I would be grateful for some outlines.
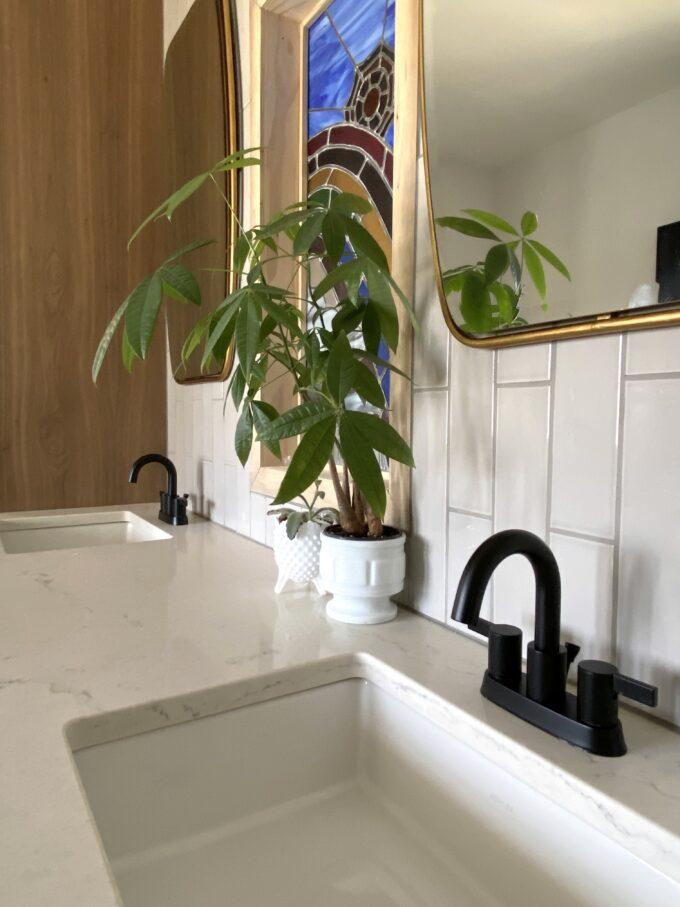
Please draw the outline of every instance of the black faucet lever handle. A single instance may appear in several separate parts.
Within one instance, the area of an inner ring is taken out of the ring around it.
[[[619,694],[624,696],[641,704],[651,707],[656,707],[658,702],[658,688],[639,680],[617,673],[613,679],[614,688]]]

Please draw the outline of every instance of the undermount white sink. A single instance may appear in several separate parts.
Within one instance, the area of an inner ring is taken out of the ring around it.
[[[18,554],[53,550],[90,547],[103,545],[124,544],[172,538],[169,534],[131,512],[125,511],[106,511],[74,514],[32,516],[0,520],[0,545],[5,554]]]
[[[608,838],[494,764],[396,696],[365,680],[351,679],[76,751],[73,756],[125,907],[224,907],[414,907],[516,907],[534,904],[555,907],[643,907],[680,902],[680,887]]]

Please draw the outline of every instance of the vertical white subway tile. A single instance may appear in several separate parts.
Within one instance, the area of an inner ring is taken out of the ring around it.
[[[558,345],[556,350],[551,527],[613,538],[615,529],[620,357],[622,341],[620,335],[574,341]]]
[[[272,549],[274,545],[274,532],[277,520],[276,515],[265,515],[265,544]],[[272,504],[272,498],[266,497],[265,499],[265,514]]]
[[[545,380],[549,380],[551,367],[551,344],[538,344],[502,349],[498,353],[497,378],[498,384]]]
[[[581,647],[579,658],[609,660],[612,656],[612,630],[614,549],[612,544],[595,542],[590,540],[552,533],[550,537],[550,544],[559,566],[562,583],[562,639],[577,644]]]
[[[497,418],[494,531],[513,528],[525,529],[546,538],[549,413],[549,389],[546,385],[498,388]],[[494,620],[521,626],[525,633],[533,632],[533,604],[534,600],[533,573],[525,558],[516,555],[503,562],[494,575]]]
[[[446,387],[448,374],[448,346],[449,332],[443,317],[435,277],[433,252],[430,238],[428,209],[423,160],[418,161],[416,247],[415,308],[420,327],[414,338],[414,354],[413,377],[415,387]]]
[[[224,526],[226,523],[225,500],[225,485],[226,481],[225,466],[223,463],[213,462],[213,504],[210,517],[212,521]]]
[[[223,401],[212,401],[212,410],[211,414],[212,426],[212,459],[216,466],[225,464],[225,422],[223,414]]]
[[[678,604],[680,589],[680,560],[678,553],[680,522],[680,380],[674,379],[627,381],[625,409],[617,624],[618,633],[619,667],[623,672],[660,686],[659,709],[654,713],[680,723],[680,608]]]
[[[460,624],[452,623],[450,616],[455,596],[462,572],[470,557],[479,546],[483,542],[493,534],[492,519],[472,516],[451,511],[449,515],[448,534],[448,572],[446,614],[447,621],[458,629],[463,629]],[[490,583],[483,601],[481,616],[491,620],[491,585]]]
[[[627,340],[627,355],[626,370],[628,375],[645,374],[658,374],[673,371],[680,371],[680,327],[659,330],[634,332],[629,334]]]
[[[413,450],[416,467],[413,473],[412,496],[412,524],[409,542],[409,604],[417,610],[440,621],[445,621],[447,509],[446,505],[447,395],[440,391],[425,391],[414,394],[413,415]]]
[[[250,492],[250,533],[251,538],[263,544],[266,544],[266,521],[267,499],[262,495]]]
[[[234,531],[244,535],[250,535],[250,488],[248,471],[239,466],[225,465],[224,470],[225,480],[224,503],[224,525]]]
[[[238,414],[230,398],[224,408],[223,424],[224,440],[224,462],[241,468],[241,466],[235,451],[234,442],[235,430],[238,419]]]
[[[491,516],[492,504],[493,444],[493,385],[494,355],[491,351],[469,348],[451,337],[451,380],[449,394],[450,404],[449,505],[457,509],[470,510],[482,515]]]

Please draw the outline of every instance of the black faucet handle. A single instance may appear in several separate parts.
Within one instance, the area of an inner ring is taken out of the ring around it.
[[[614,676],[613,680],[614,688],[617,693],[646,706],[652,707],[656,707],[658,703],[658,688],[645,682],[621,674],[617,672]]]
[[[567,642],[565,645],[567,657],[567,671],[573,663],[580,651],[580,646],[573,643]]]
[[[578,667],[578,720],[595,727],[610,727],[618,723],[618,694],[652,707],[657,706],[658,691],[656,687],[635,679],[620,674],[616,666],[606,662],[594,660],[581,661]]]

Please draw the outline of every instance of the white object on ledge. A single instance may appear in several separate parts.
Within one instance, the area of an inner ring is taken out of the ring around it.
[[[283,592],[288,582],[301,583],[312,583],[318,593],[322,596],[325,592],[319,576],[319,562],[321,526],[313,522],[305,522],[300,527],[294,539],[289,539],[286,530],[286,520],[276,523],[274,533],[274,555],[279,572],[275,589],[276,594]]]
[[[334,595],[326,605],[326,614],[333,619],[350,624],[374,624],[392,621],[397,615],[397,606],[389,599],[402,590],[405,576],[405,535],[401,532],[398,537],[373,540],[365,539],[346,539],[324,533],[321,537],[320,572],[322,585]]]

